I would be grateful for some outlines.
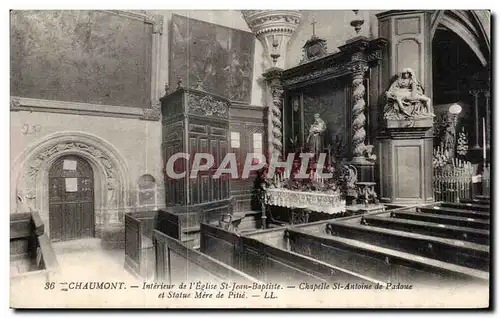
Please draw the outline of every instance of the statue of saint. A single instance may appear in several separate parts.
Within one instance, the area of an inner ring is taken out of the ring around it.
[[[443,141],[443,147],[451,153],[453,154],[454,153],[455,143],[456,134],[455,127],[453,123],[449,122],[445,130]]]
[[[384,111],[386,117],[400,117],[402,114],[405,117],[411,117],[417,115],[424,115],[433,116],[433,111],[430,98],[424,95],[424,89],[416,78],[414,71],[410,68],[406,68],[399,74],[386,93],[388,103]]]
[[[321,119],[319,114],[314,114],[314,121],[309,130],[309,133],[306,141],[309,145],[309,151],[317,156],[323,151],[323,134],[326,129],[326,123]]]

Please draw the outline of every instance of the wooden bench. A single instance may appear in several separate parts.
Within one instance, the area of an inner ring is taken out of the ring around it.
[[[490,238],[489,231],[485,230],[454,226],[452,225],[438,224],[431,222],[408,220],[410,219],[402,219],[379,216],[368,216],[364,218],[364,223],[373,226],[381,227],[404,231],[409,231],[421,234],[428,235],[473,242],[478,244],[489,245]]]
[[[327,229],[332,236],[337,236],[369,243],[376,244],[381,247],[393,249],[438,260],[463,266],[487,271],[489,269],[490,257],[489,247],[469,242],[460,241],[408,232],[376,227],[375,226],[330,221],[327,225]]]
[[[10,225],[11,283],[18,283],[23,284],[28,279],[38,279],[48,282],[59,272],[59,266],[56,256],[49,238],[45,230],[44,224],[38,212],[31,212],[27,213],[15,213],[10,215],[11,220]]]
[[[435,205],[433,206],[446,207],[460,209],[465,210],[469,210],[481,212],[490,212],[490,207],[489,205],[485,205],[472,203],[466,203],[446,202],[439,202],[432,205]]]
[[[417,212],[397,211],[391,211],[391,217],[422,221],[453,225],[458,226],[475,228],[482,229],[490,229],[490,224],[489,220],[487,220],[476,218],[457,217],[453,216],[434,214]]]
[[[337,282],[381,284],[385,286],[385,282],[375,280],[331,264],[275,246],[271,246],[251,237],[242,236],[205,224],[201,224],[201,252],[209,255],[252,276],[264,281],[293,284],[297,285],[304,282],[313,283],[333,283]]]
[[[188,247],[177,239],[170,237],[159,231],[153,230],[153,238],[155,253],[155,280],[159,282],[164,282],[172,284],[187,283],[201,280],[208,283],[218,283],[227,281],[251,284],[255,283],[262,284],[259,280],[236,269],[210,256]]]
[[[476,283],[488,283],[489,276],[487,272],[447,263],[417,255],[377,246],[356,240],[338,237],[308,233],[305,229],[290,228],[286,230],[292,251],[332,264],[371,278],[395,284],[399,282],[427,287],[431,285],[436,286],[446,283],[456,284],[457,282]]]
[[[419,212],[452,216],[464,217],[468,218],[489,219],[490,217],[490,212],[482,212],[471,210],[451,208],[452,207],[432,206],[425,206],[417,208],[418,213]]]

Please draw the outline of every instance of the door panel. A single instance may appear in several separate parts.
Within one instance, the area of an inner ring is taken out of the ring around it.
[[[62,241],[94,236],[95,228],[93,174],[92,168],[84,159],[74,156],[66,156],[58,159],[53,165],[49,173],[49,209],[50,235],[52,241]]]

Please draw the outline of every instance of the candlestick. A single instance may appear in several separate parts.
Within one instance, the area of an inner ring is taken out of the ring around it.
[[[483,158],[485,164],[486,162],[486,130],[485,119],[484,117],[482,118],[483,124]]]

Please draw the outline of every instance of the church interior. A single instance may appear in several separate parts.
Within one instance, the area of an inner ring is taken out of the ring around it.
[[[175,283],[210,277],[211,281],[274,282],[322,284],[346,281],[358,284],[381,284],[389,288],[444,286],[477,286],[488,292],[490,281],[490,172],[492,128],[490,88],[491,76],[491,18],[488,10],[155,10],[52,10],[40,11],[16,10],[10,11],[10,165],[10,248],[11,294],[23,293],[29,285],[55,281],[109,278]],[[208,169],[196,171],[195,177],[171,178],[167,162],[181,152],[193,156],[175,163],[175,170],[190,172],[196,153],[211,154],[216,161]],[[228,175],[214,177],[228,154],[233,154],[240,172],[252,154],[260,156],[248,178]],[[292,169],[280,169],[269,175],[274,160],[291,162]],[[299,166],[309,177],[298,180]]]

